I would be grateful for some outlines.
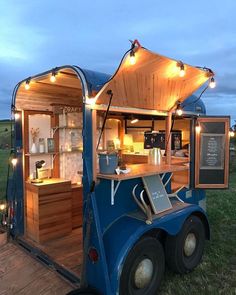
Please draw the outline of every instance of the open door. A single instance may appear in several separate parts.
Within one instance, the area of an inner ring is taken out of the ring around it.
[[[201,117],[196,120],[196,127],[195,156],[195,188],[228,188],[229,161],[229,135],[230,117]]]

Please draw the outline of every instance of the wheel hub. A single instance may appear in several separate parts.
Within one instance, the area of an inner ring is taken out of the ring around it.
[[[187,257],[191,256],[194,252],[196,248],[197,241],[196,237],[194,233],[189,233],[186,238],[185,240],[184,249],[184,253]]]
[[[150,282],[152,278],[153,272],[153,264],[151,260],[147,258],[146,258],[142,260],[138,265],[134,275],[134,279],[135,287],[139,289],[145,288]]]

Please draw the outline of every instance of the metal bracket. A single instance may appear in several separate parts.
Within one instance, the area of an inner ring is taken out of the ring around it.
[[[114,205],[114,198],[117,191],[121,182],[122,181],[118,181],[116,187],[114,181],[115,180],[111,180],[111,205]]]

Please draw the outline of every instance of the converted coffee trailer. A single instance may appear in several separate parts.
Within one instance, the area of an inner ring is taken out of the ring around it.
[[[12,108],[15,114],[15,132],[14,151],[17,161],[8,191],[12,233],[19,244],[72,281],[85,287],[92,287],[94,291],[83,290],[84,294],[156,294],[165,266],[165,260],[173,271],[181,273],[189,272],[197,266],[202,257],[205,239],[210,239],[209,226],[204,208],[205,188],[227,188],[228,181],[229,117],[207,117],[201,99],[190,95],[206,83],[203,93],[214,79],[211,69],[190,66],[142,48],[136,40],[125,54],[114,76],[84,70],[76,66],[62,66],[28,78],[17,84],[13,93]],[[119,169],[115,170],[118,160],[116,151],[119,151]]]

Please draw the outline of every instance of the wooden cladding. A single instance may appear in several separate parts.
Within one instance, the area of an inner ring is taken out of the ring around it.
[[[123,62],[115,76],[111,79],[109,83],[105,85],[97,95],[97,104],[107,104],[108,100],[107,94],[107,90],[111,89],[114,95],[113,94],[112,106],[123,106],[137,108],[149,109],[163,111],[168,111],[175,106],[177,101],[182,101],[188,97],[204,83],[209,79],[209,72],[184,64],[185,70],[185,77],[179,77],[179,68],[176,61],[160,55],[151,52],[142,48],[141,48],[135,53],[136,59],[135,65],[129,65],[129,55]]]
[[[64,69],[62,72],[58,72],[56,76],[56,80],[53,84],[50,80],[50,74],[34,79],[30,82],[30,87],[27,91],[25,88],[25,83],[21,84],[17,91],[16,98],[16,108],[19,110],[30,110],[47,111],[51,111],[52,109],[51,105],[59,104],[78,107],[82,106],[83,101],[82,88],[81,81],[73,71]]]
[[[201,127],[200,132],[196,131],[195,154],[195,188],[228,188],[229,158],[229,117],[222,117],[218,118],[214,117],[205,117],[197,119],[197,124]]]

